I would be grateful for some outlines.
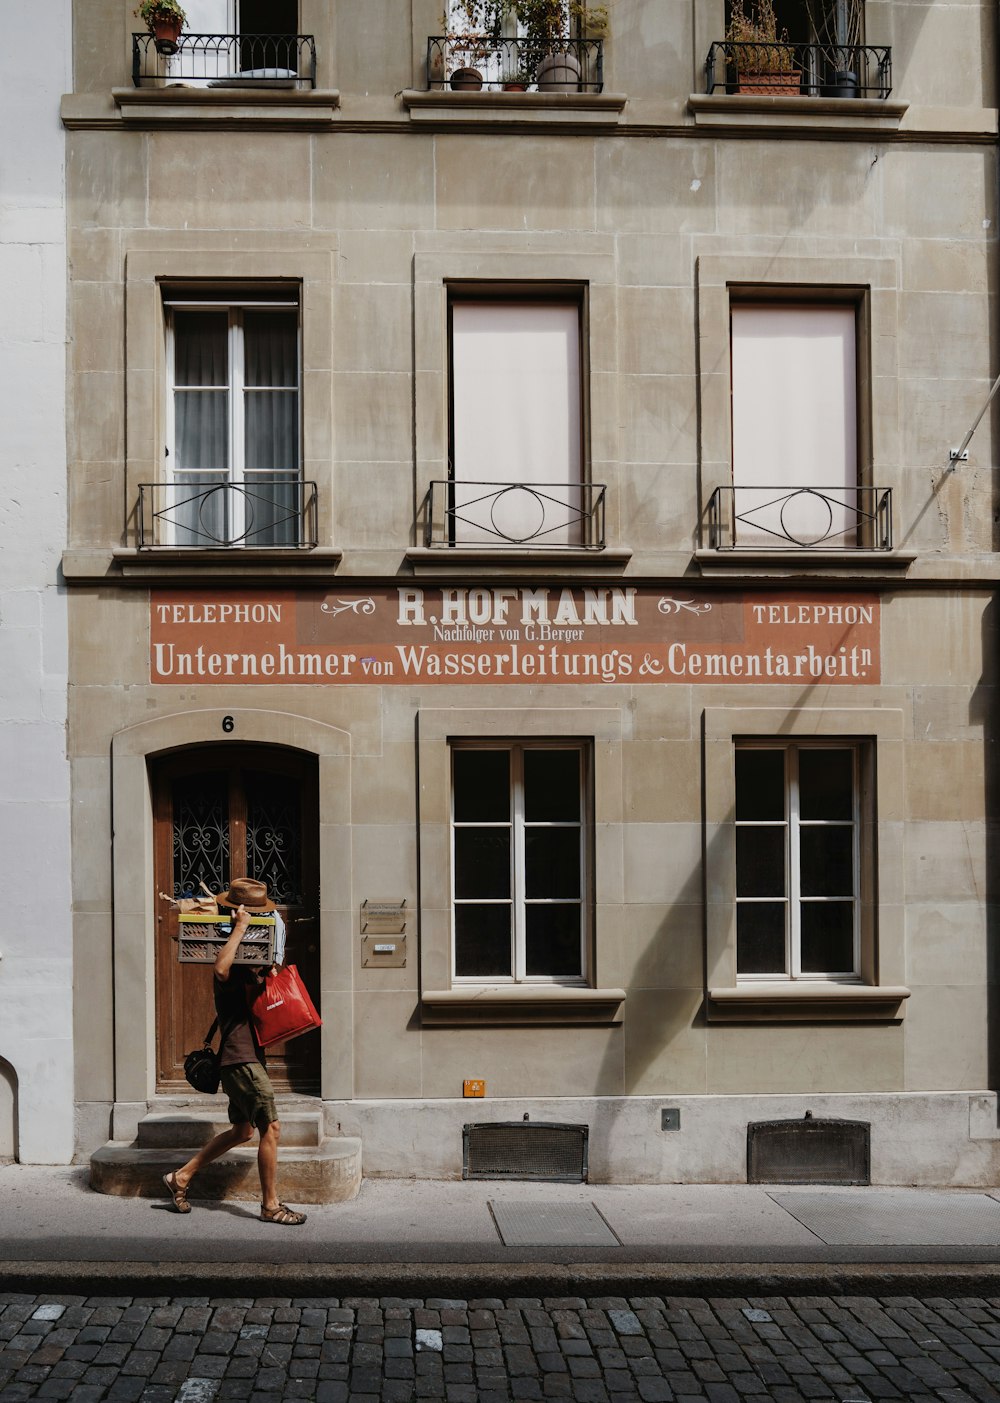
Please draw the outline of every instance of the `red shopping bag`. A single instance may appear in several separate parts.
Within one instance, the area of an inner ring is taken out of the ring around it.
[[[259,1045],[263,1048],[291,1039],[321,1026],[321,1021],[295,965],[288,965],[266,977],[264,988],[250,1002],[249,1009]]]

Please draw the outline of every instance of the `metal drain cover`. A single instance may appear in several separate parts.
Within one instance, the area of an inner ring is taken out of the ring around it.
[[[563,1203],[490,1200],[488,1205],[502,1242],[508,1246],[525,1246],[610,1247],[621,1246],[621,1242],[593,1203]]]
[[[832,1192],[770,1192],[769,1197],[828,1245],[856,1246],[872,1245],[1000,1245],[1000,1202],[985,1194],[880,1189],[876,1191]]]

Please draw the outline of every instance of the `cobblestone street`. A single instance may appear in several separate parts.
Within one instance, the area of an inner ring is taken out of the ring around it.
[[[0,1294],[0,1400],[69,1399],[82,1403],[134,1399],[146,1403],[211,1403],[215,1400],[315,1399],[319,1403],[405,1403],[412,1399],[445,1399],[452,1403],[494,1403],[514,1399],[570,1399],[582,1403],[772,1400],[833,1399],[851,1403],[889,1399],[1000,1399],[1000,1299],[813,1297],[708,1300],[659,1296],[532,1299],[299,1298],[293,1299],[125,1298]]]

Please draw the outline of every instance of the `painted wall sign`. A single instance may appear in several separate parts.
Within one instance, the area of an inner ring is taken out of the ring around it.
[[[150,622],[150,681],[157,684],[386,685],[549,683],[649,683],[774,684],[808,682],[843,685],[880,682],[880,615],[878,597],[859,593],[816,594],[722,593],[615,586],[379,586],[370,590],[300,591],[152,591]]]

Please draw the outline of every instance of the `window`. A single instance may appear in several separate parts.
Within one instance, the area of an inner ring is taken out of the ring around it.
[[[300,475],[299,317],[297,296],[267,289],[235,299],[211,294],[170,296],[166,300],[169,387],[166,503],[160,514],[174,535],[170,544],[181,546],[270,546],[299,544],[303,486]]]
[[[580,302],[560,300],[503,301],[462,298],[451,302],[451,544],[469,544],[565,546],[584,543]]]
[[[452,747],[452,852],[455,979],[477,981],[582,983],[585,977],[588,916],[588,751],[578,743],[477,743]]]
[[[735,544],[742,547],[853,546],[859,543],[856,311],[855,305],[760,304],[737,302],[731,307],[733,516]]]
[[[296,35],[298,20],[298,0],[185,0],[186,23],[180,51],[169,61],[170,78],[183,80],[202,79],[213,85],[225,86],[237,84],[240,79],[262,80],[281,87],[298,76],[299,59]]]
[[[860,795],[863,748],[832,742],[824,744],[740,744],[736,750],[736,965],[738,978],[856,980],[860,970],[862,859]]]

